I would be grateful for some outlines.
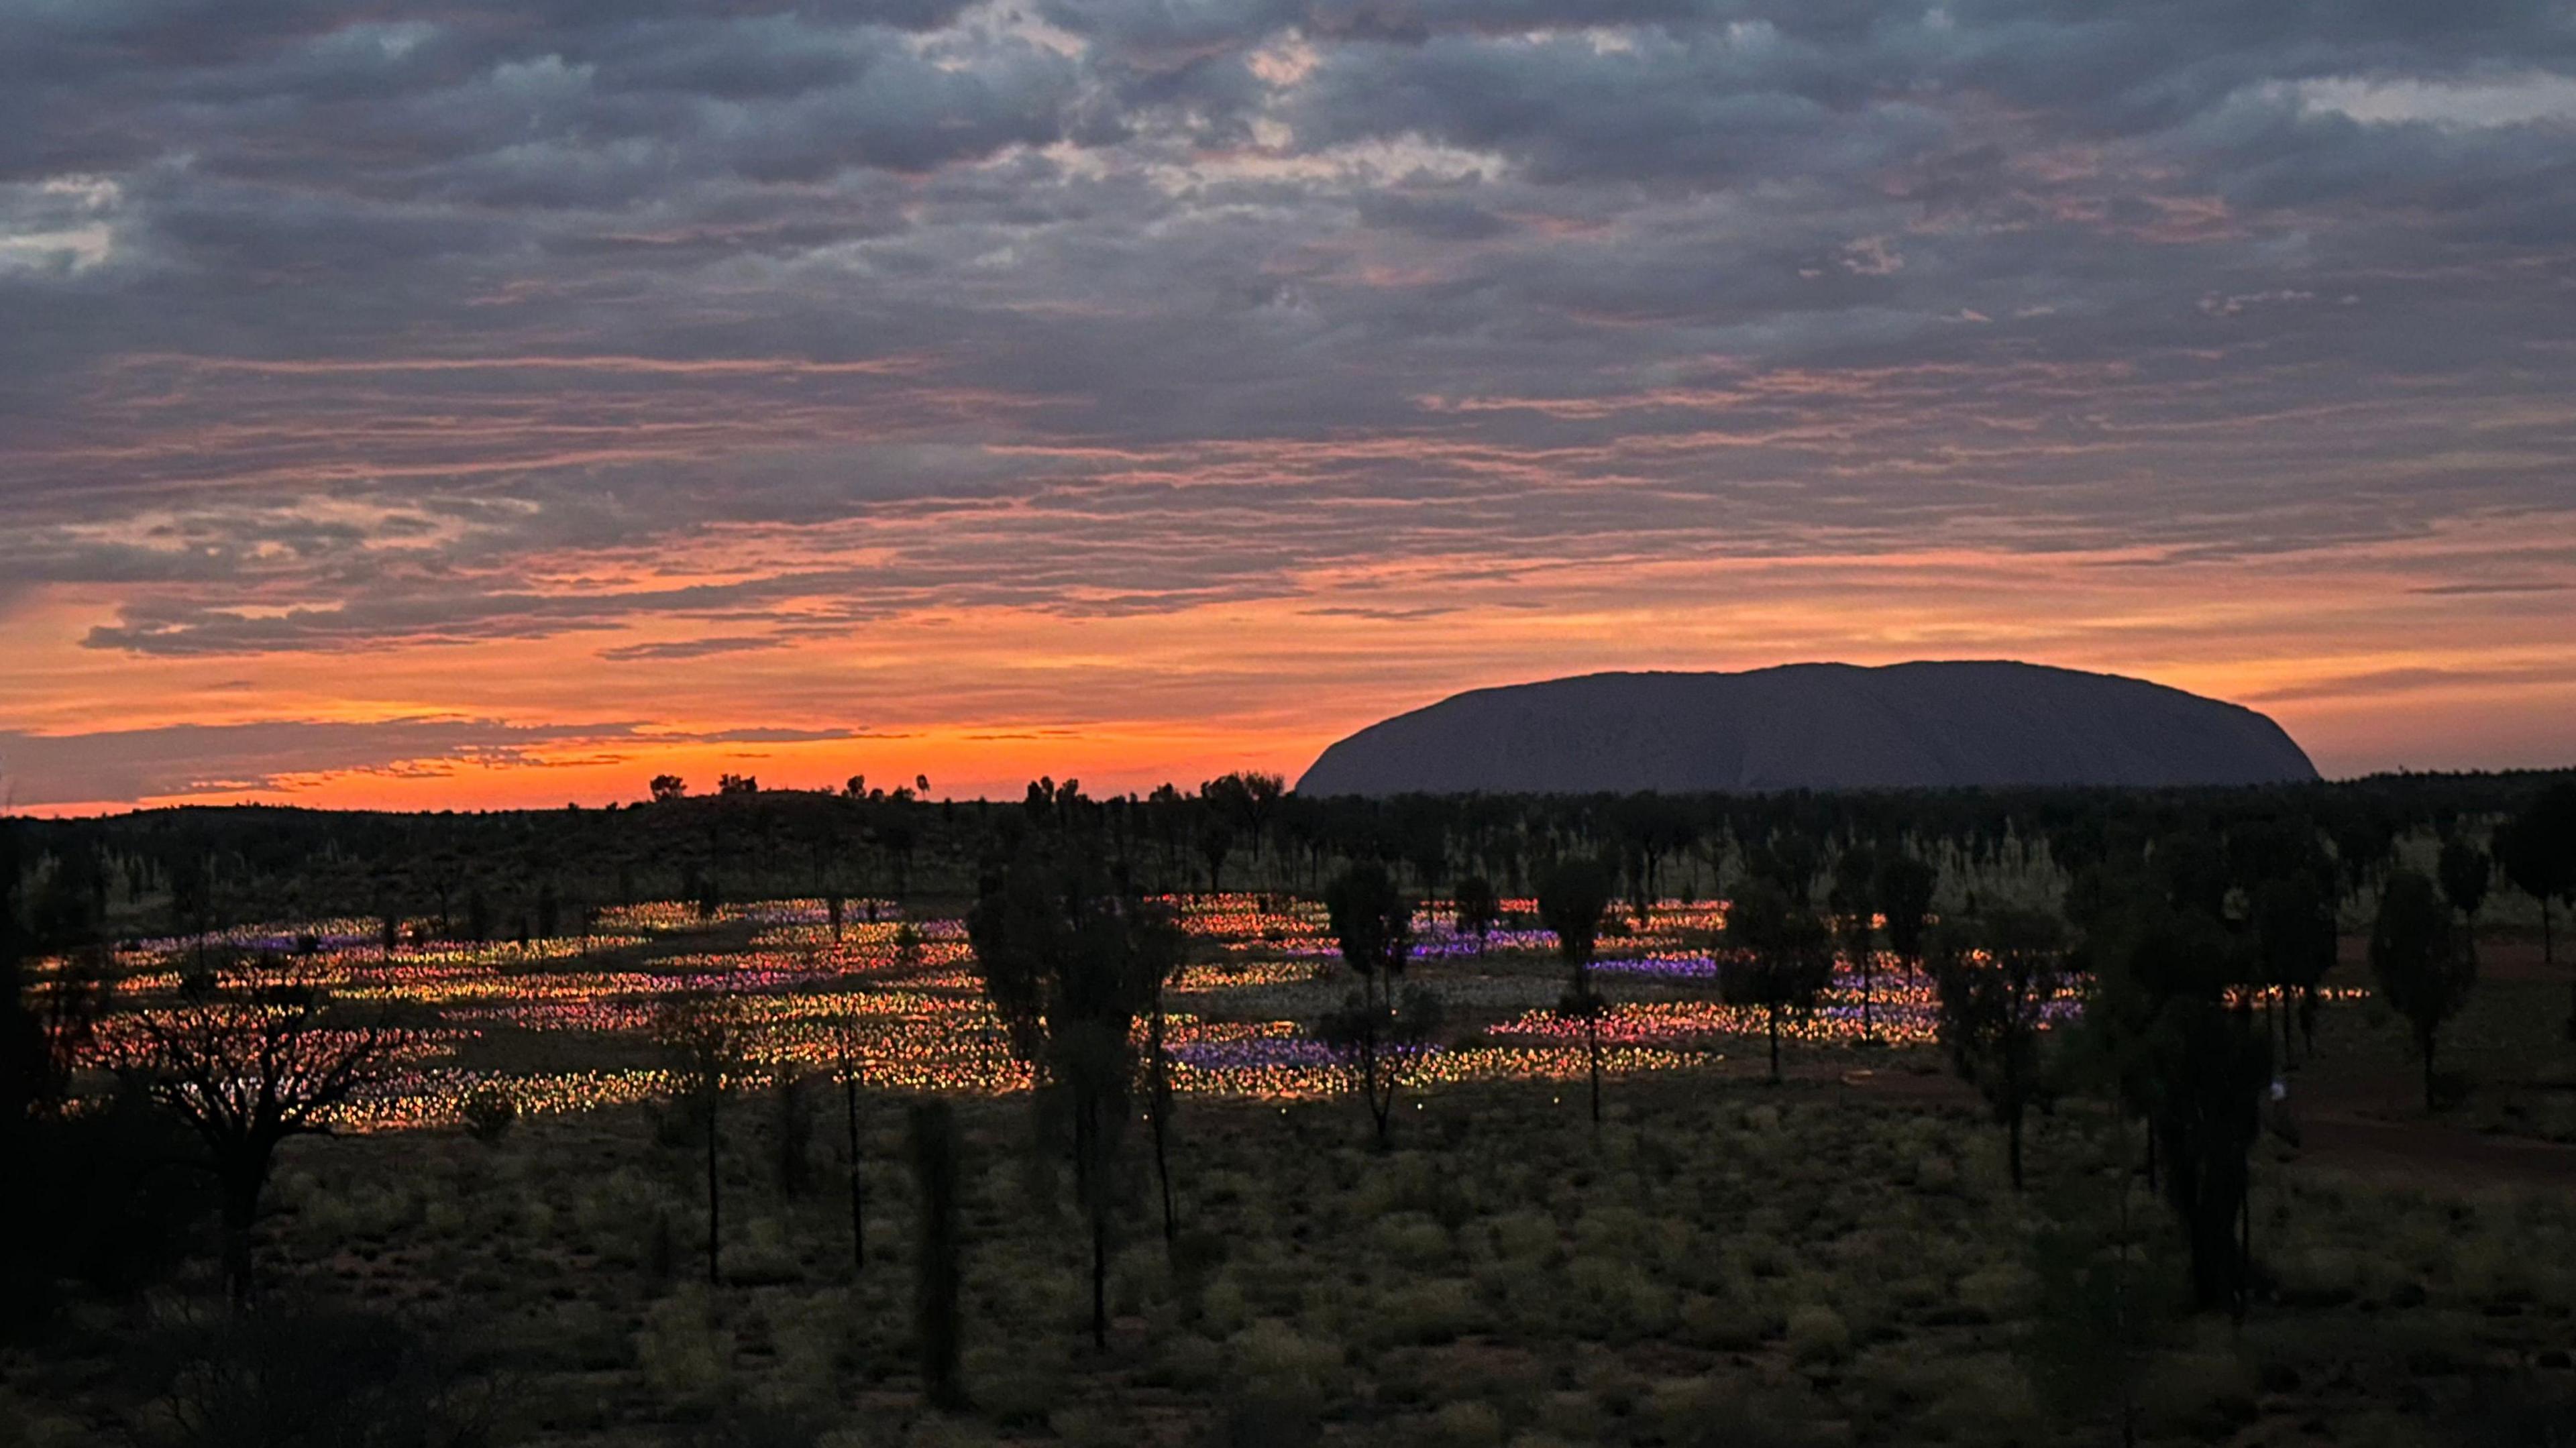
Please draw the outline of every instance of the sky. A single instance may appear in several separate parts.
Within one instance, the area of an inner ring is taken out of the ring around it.
[[[934,795],[1012,794],[1041,773],[1103,793],[1257,767],[1294,775],[1340,734],[1461,689],[1586,671],[2005,657],[2142,676],[2271,712],[2329,773],[2576,764],[2576,8],[2566,0],[1953,0],[880,0],[792,5],[765,0],[13,0],[0,6],[0,794],[24,811],[253,800],[436,809],[636,799],[657,772],[803,787],[930,778]]]

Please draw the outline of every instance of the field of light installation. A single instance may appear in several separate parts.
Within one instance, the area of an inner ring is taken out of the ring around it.
[[[398,922],[389,945],[382,922],[356,919],[261,923],[197,937],[131,941],[112,957],[121,1003],[147,1011],[199,961],[223,958],[240,981],[309,984],[399,1034],[402,1069],[371,1085],[334,1122],[349,1133],[458,1126],[477,1092],[500,1092],[526,1117],[633,1103],[669,1094],[654,1025],[673,999],[719,997],[746,1018],[745,1091],[794,1076],[851,1074],[863,1088],[995,1095],[1027,1090],[1030,1069],[1010,1055],[957,917],[906,919],[894,901],[847,901],[837,928],[820,898],[725,906],[706,917],[675,901],[603,909],[584,935],[479,944],[430,939],[426,922]],[[1351,985],[1320,906],[1286,897],[1224,894],[1171,901],[1191,943],[1191,960],[1169,985],[1165,1047],[1177,1091],[1215,1098],[1312,1101],[1346,1091],[1346,1065],[1307,1030]],[[1413,1090],[1484,1081],[1577,1079],[1589,1069],[1580,1026],[1554,1010],[1563,985],[1554,936],[1529,924],[1533,900],[1503,900],[1503,923],[1480,938],[1456,930],[1446,902],[1429,902],[1419,917],[1407,979],[1436,992],[1448,1011],[1444,1038],[1410,1049],[1398,1079]],[[1760,1045],[1767,1027],[1760,1008],[1722,1002],[1716,984],[1724,906],[1669,900],[1611,924],[1592,967],[1609,1006],[1599,1028],[1607,1074],[1723,1069],[1731,1051]],[[1882,951],[1866,963],[1838,957],[1832,986],[1782,1030],[1798,1047],[1925,1046],[1933,1040],[1937,1003],[1928,980]],[[112,1016],[94,1043],[99,1065],[115,1065],[134,1045]],[[2052,1015],[2081,1009],[2071,987]]]

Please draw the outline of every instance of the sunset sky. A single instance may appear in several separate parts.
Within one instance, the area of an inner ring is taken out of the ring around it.
[[[443,808],[637,798],[652,773],[750,772],[772,787],[932,779],[934,794],[1013,793],[1039,772],[1117,791],[1255,766],[1294,775],[1339,734],[1463,688],[1595,670],[2006,657],[2131,674],[2251,704],[2279,718],[2326,772],[2576,764],[2576,9],[2565,3],[2185,0],[1076,0],[682,4],[675,0],[17,0],[0,15],[0,793],[34,811],[240,799]]]

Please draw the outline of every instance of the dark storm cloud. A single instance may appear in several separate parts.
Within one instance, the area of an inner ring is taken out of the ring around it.
[[[2548,349],[2576,274],[2576,23],[2563,3],[2468,4],[1807,0],[1056,0],[1048,5],[556,3],[432,6],[51,1],[0,9],[0,312],[0,612],[58,586],[96,600],[89,646],[159,656],[357,649],[595,633],[609,662],[743,654],[922,608],[1017,607],[1099,618],[1298,593],[1316,572],[1393,564],[1466,570],[1546,556],[1682,562],[1840,548],[2134,549],[2138,565],[2420,540],[2461,519],[2530,518],[2564,531],[2576,352]],[[648,564],[731,539],[721,582],[673,582]],[[656,619],[691,637],[611,642]]]

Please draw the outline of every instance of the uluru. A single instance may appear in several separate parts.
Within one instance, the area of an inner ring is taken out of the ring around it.
[[[1807,662],[1735,673],[1603,673],[1468,691],[1372,725],[1328,746],[1296,785],[1300,794],[1740,792],[2035,786],[2153,787],[2259,785],[2317,780],[2310,758],[2274,720],[2252,709],[2139,679],[2010,661],[1926,661],[1874,667]]]

